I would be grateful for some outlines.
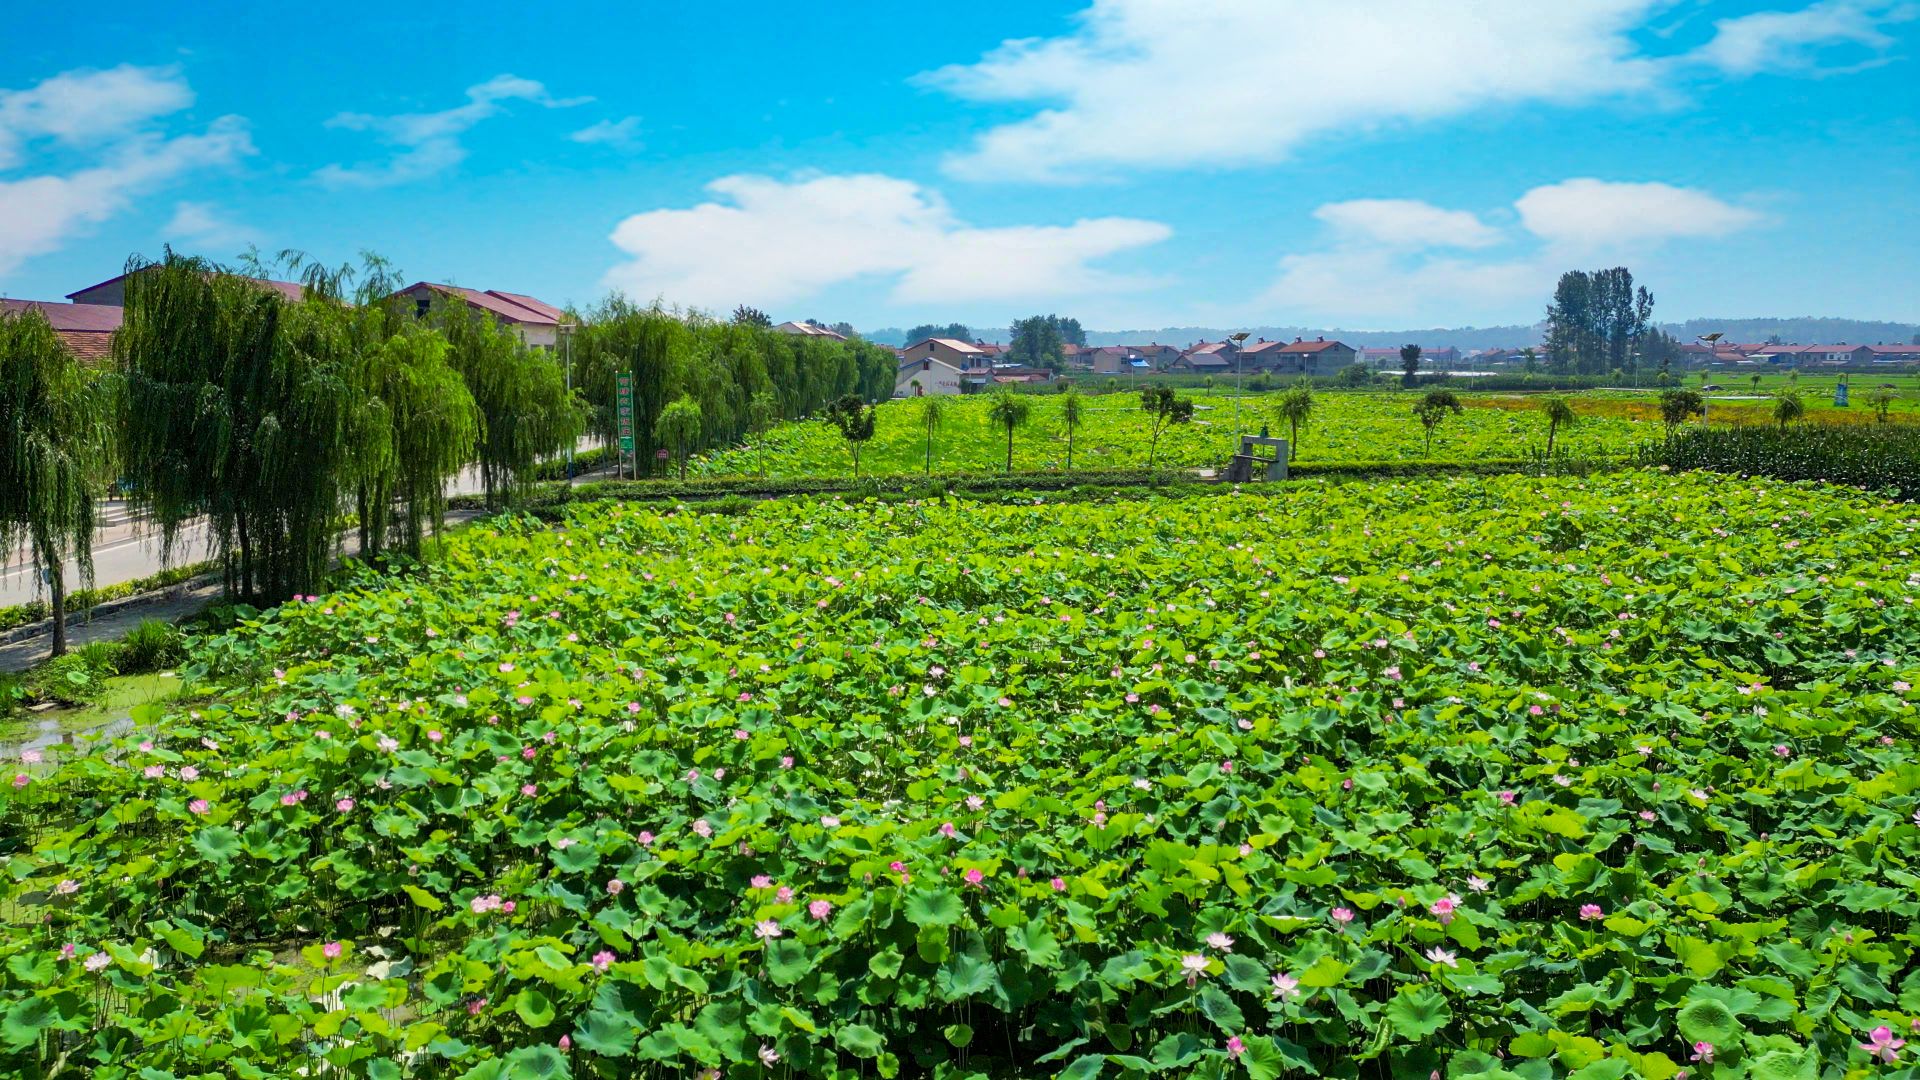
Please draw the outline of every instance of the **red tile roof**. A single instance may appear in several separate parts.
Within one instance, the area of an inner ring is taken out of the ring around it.
[[[0,310],[14,314],[31,309],[42,313],[55,330],[109,334],[120,327],[124,314],[123,308],[111,305],[78,304],[38,301],[0,300]]]
[[[543,325],[556,325],[564,316],[558,309],[532,298],[494,291],[485,292],[453,285],[421,281],[399,291],[404,294],[412,294],[422,289],[463,300],[471,306],[490,313],[500,320],[512,323]]]
[[[279,293],[291,302],[299,302],[304,298],[306,290],[302,284],[264,279],[250,279]],[[124,273],[66,295],[69,300],[75,297],[122,280],[128,275]]]
[[[1345,347],[1343,343],[1336,341],[1327,341],[1322,339],[1310,342],[1298,340],[1285,346],[1281,351],[1285,353],[1314,353],[1337,347]]]

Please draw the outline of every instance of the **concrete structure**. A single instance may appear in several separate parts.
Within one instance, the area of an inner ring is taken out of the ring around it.
[[[899,353],[902,363],[926,359],[936,359],[960,371],[985,366],[991,362],[987,352],[971,343],[956,339],[931,337],[906,345]]]
[[[894,397],[945,396],[969,393],[985,379],[981,376],[977,376],[941,358],[931,355],[923,355],[915,359],[901,360],[897,369]]]
[[[96,365],[105,363],[109,357],[112,337],[122,324],[124,309],[115,305],[64,303],[36,301],[0,300],[0,312],[15,315],[31,310],[44,316],[67,349],[83,362]]]
[[[557,344],[560,324],[566,320],[565,312],[533,297],[494,290],[483,292],[458,286],[426,282],[417,282],[393,294],[410,298],[415,302],[417,315],[424,316],[436,301],[459,301],[494,318],[497,323],[510,329],[528,346],[551,348]]]
[[[1230,463],[1225,479],[1232,483],[1243,483],[1259,478],[1272,481],[1286,480],[1290,451],[1288,439],[1243,434],[1238,451]]]

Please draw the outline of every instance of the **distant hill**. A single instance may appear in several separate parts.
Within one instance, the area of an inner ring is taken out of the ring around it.
[[[1184,346],[1201,340],[1216,341],[1244,328],[1255,338],[1275,340],[1321,337],[1336,338],[1356,347],[1393,347],[1414,342],[1426,348],[1454,347],[1464,350],[1535,345],[1543,339],[1544,324],[1479,327],[1439,328],[1384,331],[1366,331],[1294,326],[1260,326],[1236,328],[1188,326],[1143,330],[1087,331],[1088,345],[1170,344]],[[1920,332],[1920,325],[1826,317],[1695,318],[1679,323],[1660,323],[1661,327],[1682,341],[1692,341],[1699,335],[1720,331],[1729,342],[1764,342],[1775,336],[1788,343],[1911,343]],[[870,340],[891,345],[904,345],[904,328],[890,327],[862,334]],[[995,340],[1005,338],[1005,329],[976,327],[976,333]]]

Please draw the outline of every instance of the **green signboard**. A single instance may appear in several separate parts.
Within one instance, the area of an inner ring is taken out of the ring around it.
[[[619,445],[622,453],[630,453],[634,449],[633,426],[633,397],[632,374],[628,372],[619,372],[616,376],[618,431]]]

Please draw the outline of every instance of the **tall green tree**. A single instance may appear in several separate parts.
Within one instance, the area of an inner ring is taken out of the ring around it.
[[[565,372],[545,350],[527,348],[512,331],[464,303],[435,301],[428,319],[448,340],[448,361],[464,381],[480,416],[476,453],[487,505],[498,506],[517,498],[532,483],[541,460],[569,448],[585,429],[585,414],[566,387]]]
[[[97,498],[111,479],[116,447],[112,377],[82,368],[40,312],[30,310],[17,316],[0,312],[0,553],[12,554],[24,539],[33,570],[46,580],[53,627],[51,654],[57,657],[67,651],[65,561],[75,560],[83,586],[93,581],[92,542]]]
[[[351,320],[340,302],[321,295],[294,304],[255,281],[170,252],[158,263],[130,263],[122,327],[113,338],[114,363],[124,378],[122,421],[126,472],[136,502],[160,527],[163,557],[170,553],[186,523],[204,516],[211,546],[225,568],[228,593],[254,599],[316,590],[337,547],[341,497],[351,475],[360,403]]]
[[[1410,388],[1415,385],[1423,350],[1418,344],[1410,343],[1401,347],[1400,356],[1403,372],[1403,386]]]
[[[1171,388],[1164,386],[1149,386],[1141,390],[1141,409],[1149,414],[1151,440],[1147,468],[1152,469],[1157,458],[1157,442],[1163,431],[1171,424],[1189,422],[1193,412],[1193,404],[1190,400],[1177,397]]]
[[[759,309],[744,304],[736,307],[732,315],[732,321],[737,324],[766,328],[770,328],[773,324],[771,318],[764,312]]]
[[[1681,387],[1673,387],[1665,390],[1660,395],[1659,402],[1662,419],[1670,440],[1679,425],[1691,416],[1705,414],[1705,403],[1701,393]]]
[[[1541,408],[1548,421],[1548,435],[1546,447],[1547,456],[1552,457],[1557,433],[1560,428],[1573,426],[1578,419],[1568,398],[1558,394],[1553,394],[1542,399]]]
[[[446,507],[446,483],[474,458],[480,423],[479,411],[463,379],[447,360],[449,345],[437,331],[400,319],[388,326],[378,325],[365,329],[359,372],[361,403],[356,415],[362,433],[356,441],[354,465],[362,557],[375,557],[390,544],[417,558],[426,535],[442,526]],[[365,317],[385,323],[376,313]]]
[[[910,345],[929,338],[945,338],[971,343],[974,339],[973,331],[965,324],[955,322],[943,326],[936,324],[919,324],[906,331],[904,343]]]
[[[1431,444],[1434,433],[1449,415],[1459,415],[1464,411],[1456,396],[1449,390],[1436,388],[1428,391],[1413,407],[1413,413],[1422,425],[1425,436],[1425,456],[1431,458]]]
[[[1635,288],[1632,273],[1624,266],[1590,272],[1569,271],[1562,275],[1546,313],[1548,355],[1551,369],[1557,373],[1600,374],[1616,368],[1624,369],[1635,364],[1651,325],[1653,295],[1644,287]]]
[[[753,394],[748,403],[748,433],[757,436],[764,436],[771,428],[778,416],[777,402],[770,390],[762,390]],[[765,438],[758,438],[760,473],[763,478],[767,475],[766,442]]]
[[[829,407],[826,413],[827,420],[837,428],[848,445],[852,457],[854,477],[858,479],[860,472],[860,456],[862,445],[873,437],[878,408],[866,404],[858,395],[849,394],[843,396]]]
[[[1005,472],[1010,476],[1013,453],[1014,434],[1016,429],[1026,424],[1030,416],[1030,404],[1025,398],[1007,389],[1001,389],[994,394],[986,414],[988,423],[1004,429],[1006,436],[1006,449]]]
[[[1316,404],[1310,381],[1304,377],[1277,397],[1273,405],[1275,416],[1289,427],[1289,460],[1296,459],[1299,451],[1299,438],[1301,429],[1307,426]]]
[[[690,395],[682,394],[662,411],[656,426],[659,435],[671,450],[679,468],[679,476],[682,482],[686,480],[688,457],[699,442],[703,427],[703,415],[700,405]]]
[[[1010,329],[1010,338],[1007,356],[1010,361],[1021,365],[1058,371],[1064,367],[1064,338],[1059,319],[1052,315],[1037,315],[1015,322]]]
[[[921,400],[921,414],[920,418],[925,440],[925,473],[930,476],[932,453],[935,433],[944,420],[945,410],[942,397],[938,395],[926,395]]]

